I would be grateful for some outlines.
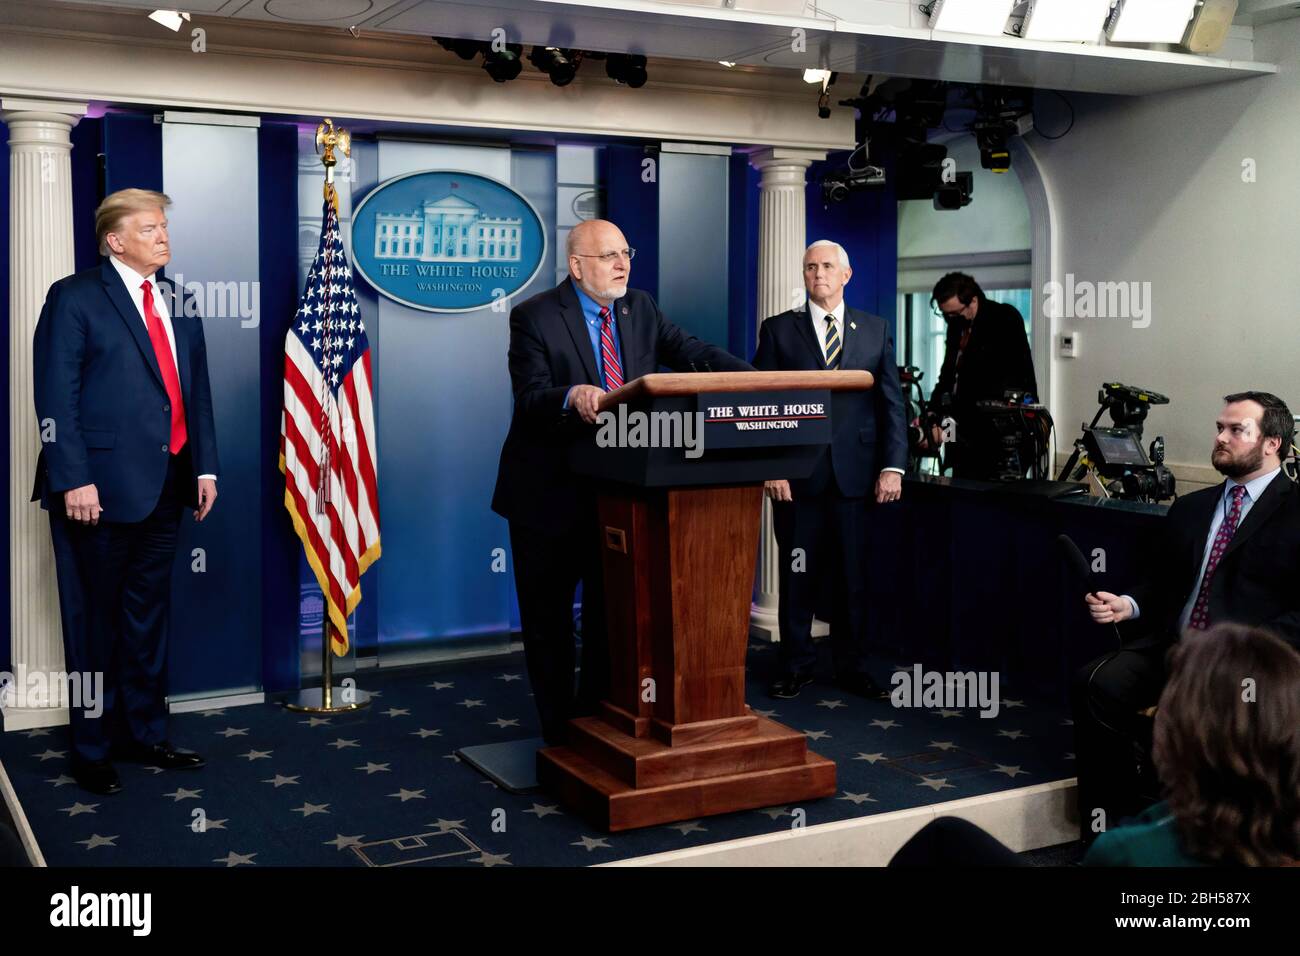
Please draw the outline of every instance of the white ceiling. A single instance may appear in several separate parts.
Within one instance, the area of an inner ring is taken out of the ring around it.
[[[363,32],[487,39],[494,28],[504,28],[510,42],[537,43],[611,52],[640,52],[652,57],[737,63],[794,69],[820,66],[849,73],[915,77],[1117,94],[1144,94],[1273,73],[1276,68],[1244,59],[1211,58],[1142,48],[1030,42],[1011,37],[973,37],[933,33],[917,24],[916,0],[736,0],[736,9],[725,9],[722,0],[665,3],[658,0],[228,0],[172,0],[183,3],[198,23],[220,17],[343,30],[352,26]],[[1243,16],[1262,18],[1296,14],[1299,1],[1243,0]],[[151,11],[159,0],[97,0],[83,6]],[[792,50],[792,34],[797,29],[807,40],[803,49]],[[141,32],[165,30],[146,21]],[[855,22],[846,17],[860,15],[872,23]],[[62,5],[76,0],[51,0]]]

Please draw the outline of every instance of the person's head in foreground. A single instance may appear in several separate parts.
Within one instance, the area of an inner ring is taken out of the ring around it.
[[[1221,623],[1205,631],[1189,631],[1170,652],[1169,675],[1154,720],[1153,755],[1183,852],[1201,862],[1220,865],[1273,866],[1300,862],[1300,654],[1263,629]]]

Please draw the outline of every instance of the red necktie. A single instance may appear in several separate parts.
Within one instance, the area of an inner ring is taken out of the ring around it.
[[[599,314],[602,320],[601,331],[601,340],[602,360],[606,389],[611,391],[624,385],[621,367],[613,337],[611,313],[609,307],[601,307]]]
[[[1228,513],[1220,525],[1214,539],[1196,600],[1188,621],[1188,626],[1193,629],[1204,630],[1209,626],[1208,608],[1211,582],[1214,572],[1235,532],[1241,516],[1243,498],[1246,492],[1245,485],[1236,485],[1231,490],[1232,502]]]
[[[169,448],[171,454],[180,453],[187,441],[187,433],[182,395],[177,371],[168,337],[154,303],[151,284],[147,280],[142,284],[143,298],[143,307],[149,334],[159,366],[170,405],[171,421]]]

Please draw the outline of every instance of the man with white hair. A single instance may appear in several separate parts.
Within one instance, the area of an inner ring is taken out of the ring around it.
[[[869,493],[879,504],[898,501],[901,493],[908,448],[904,407],[892,333],[884,319],[846,305],[843,293],[852,273],[846,251],[837,243],[821,239],[808,247],[803,260],[803,276],[807,297],[804,305],[763,321],[754,365],[761,370],[867,370],[875,377],[874,387],[864,392],[832,392],[832,439],[806,479],[767,481],[766,490],[773,503],[774,530],[779,548],[779,586],[780,672],[768,689],[771,696],[790,699],[812,680],[816,654],[811,637],[811,625],[821,592],[830,589],[830,625],[836,681],[846,691],[873,698],[882,693],[868,671],[865,627],[867,510]]]
[[[573,228],[568,239],[568,276],[560,284],[514,307],[510,317],[509,365],[515,404],[510,428],[502,449],[492,508],[508,521],[526,663],[546,743],[563,744],[568,719],[594,713],[609,689],[601,548],[594,483],[569,471],[567,450],[576,438],[595,425],[602,395],[664,366],[680,371],[753,371],[747,363],[688,334],[666,319],[649,293],[628,287],[633,250],[615,223],[590,219]],[[578,583],[582,583],[582,654],[580,687],[574,694],[573,604]]]
[[[110,757],[169,770],[202,767],[200,756],[174,748],[167,740],[166,671],[170,582],[182,512],[188,506],[202,522],[215,503],[218,457],[202,320],[181,305],[170,283],[158,274],[171,255],[165,207],[172,201],[160,192],[131,188],[108,195],[96,210],[96,235],[103,263],[52,284],[35,331],[33,346],[34,401],[42,439],[32,500],[49,510],[67,670],[84,676],[104,674],[102,715],[71,708],[71,774],[82,789],[107,796],[122,789]]]

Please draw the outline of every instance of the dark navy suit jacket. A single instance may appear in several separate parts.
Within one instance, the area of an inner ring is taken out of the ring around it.
[[[868,370],[876,380],[872,388],[864,392],[836,392],[832,394],[832,441],[808,478],[790,482],[794,498],[823,493],[833,478],[841,494],[850,497],[867,496],[883,467],[906,469],[908,448],[904,405],[893,340],[885,319],[847,306],[844,314],[841,370]],[[760,325],[758,346],[753,365],[760,370],[826,370],[824,354],[806,306],[768,318]]]
[[[141,521],[151,513],[159,500],[169,462],[170,404],[148,330],[117,270],[106,259],[100,266],[63,278],[51,286],[34,335],[34,399],[43,445],[37,465],[32,499],[48,509],[56,496],[72,488],[95,484],[106,521],[127,523]],[[158,277],[171,316],[193,474],[220,474],[202,321],[189,300],[177,300],[172,283]],[[197,506],[196,482],[190,480],[188,504]]]
[[[569,389],[578,383],[603,386],[581,306],[570,279],[515,306],[510,315],[509,367],[515,404],[510,428],[502,449],[491,509],[509,520],[552,533],[565,533],[581,517],[584,500],[590,498],[590,488],[568,468],[568,448],[584,426],[580,418],[563,407]],[[721,349],[690,335],[663,317],[652,296],[641,290],[631,289],[613,304],[625,383],[665,367],[680,371],[754,371],[750,365]]]

